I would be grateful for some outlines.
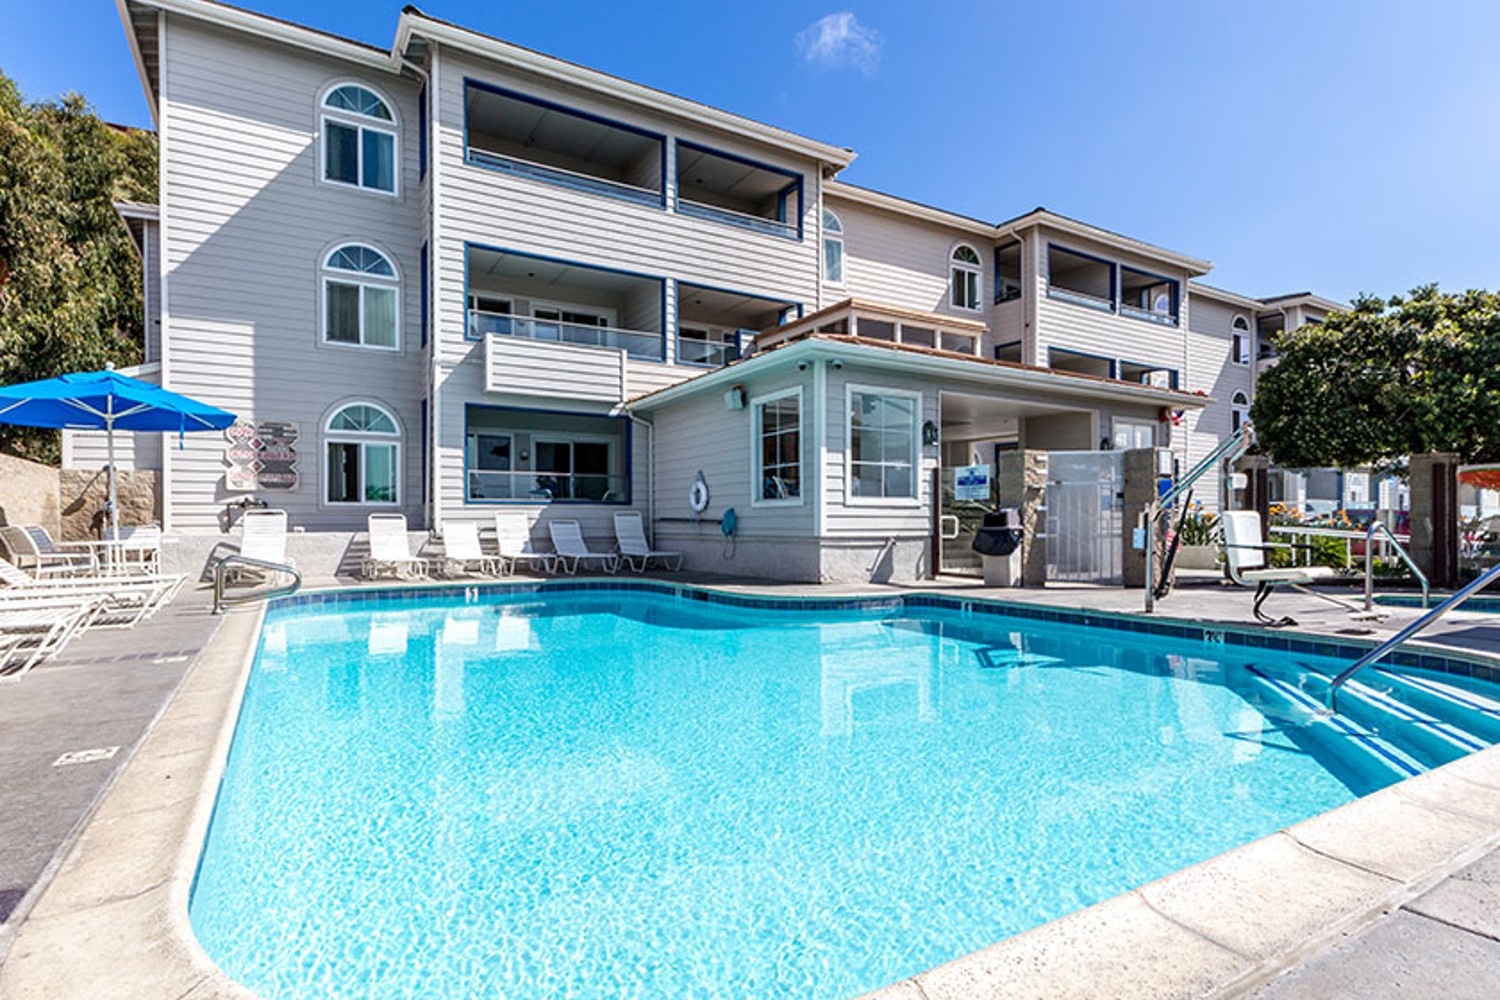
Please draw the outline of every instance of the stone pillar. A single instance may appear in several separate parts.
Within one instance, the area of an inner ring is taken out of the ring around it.
[[[1127,588],[1145,587],[1146,578],[1145,548],[1135,548],[1136,529],[1142,525],[1142,516],[1147,506],[1158,493],[1157,455],[1159,449],[1151,448],[1126,450],[1123,461],[1123,502],[1121,544],[1122,584]],[[1157,526],[1157,543],[1155,549],[1158,567],[1162,565],[1165,522],[1164,518]]]
[[[1409,550],[1414,562],[1427,575],[1433,587],[1448,588],[1458,585],[1459,557],[1458,508],[1456,475],[1460,457],[1452,453],[1434,452],[1410,455],[1410,537]]]
[[[1047,560],[1046,539],[1041,536],[1045,529],[1045,504],[1048,457],[1046,451],[1019,450],[1000,453],[997,474],[998,506],[1019,509],[1023,529],[1021,582],[1023,587],[1041,587],[1045,585]]]

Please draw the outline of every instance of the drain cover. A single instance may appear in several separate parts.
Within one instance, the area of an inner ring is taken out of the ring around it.
[[[65,753],[55,760],[52,766],[56,767],[100,761],[112,759],[120,749],[117,745],[109,747],[85,749]]]

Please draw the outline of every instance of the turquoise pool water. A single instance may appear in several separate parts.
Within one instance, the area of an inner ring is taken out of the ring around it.
[[[1275,691],[1301,670],[1340,664],[1268,650],[941,609],[791,612],[716,606],[655,593],[604,592],[348,603],[272,610],[267,619],[191,902],[190,919],[203,946],[228,974],[265,997],[849,997],[926,969],[1326,810],[1402,776],[1376,753],[1354,753]]]

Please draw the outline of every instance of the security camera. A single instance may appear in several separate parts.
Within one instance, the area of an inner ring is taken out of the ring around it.
[[[808,362],[802,361],[797,364],[797,369],[800,371],[806,371],[809,367]]]
[[[841,370],[843,366],[842,361],[838,359],[834,359],[831,363],[832,370]]]

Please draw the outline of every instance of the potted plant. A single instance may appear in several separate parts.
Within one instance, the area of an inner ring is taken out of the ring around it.
[[[1195,504],[1183,518],[1177,530],[1179,535],[1179,545],[1174,562],[1178,568],[1186,570],[1211,570],[1216,568],[1220,560],[1220,532],[1217,516],[1203,511]]]

